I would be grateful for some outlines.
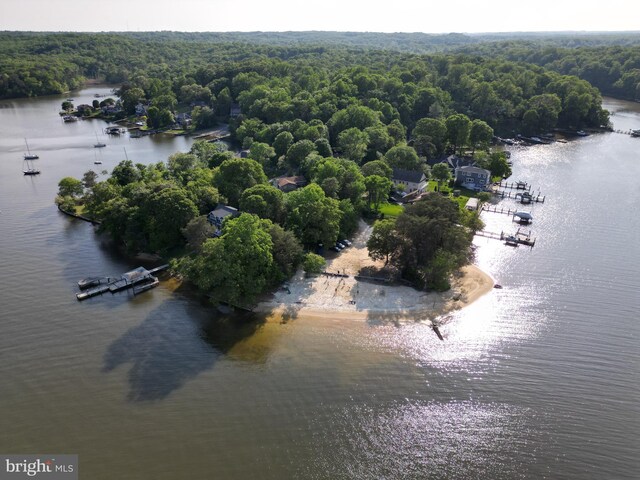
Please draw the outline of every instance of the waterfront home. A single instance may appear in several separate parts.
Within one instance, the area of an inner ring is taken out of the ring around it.
[[[269,181],[271,185],[286,193],[297,189],[303,187],[307,184],[307,179],[303,176],[281,176],[272,179]]]
[[[473,166],[465,166],[463,167],[459,167],[455,169],[455,184],[471,190],[484,190],[488,188],[491,182],[491,172],[488,170]]]
[[[176,124],[183,128],[187,128],[191,125],[192,121],[191,115],[188,113],[179,113],[175,116],[175,120]]]
[[[402,190],[406,193],[410,193],[416,191],[422,192],[426,189],[427,183],[426,175],[421,171],[416,171],[393,168],[392,183],[396,189]]]
[[[218,204],[215,209],[210,212],[207,216],[207,219],[210,224],[216,228],[215,236],[220,236],[221,232],[222,225],[225,218],[230,217],[232,218],[239,215],[241,213],[236,208],[226,205],[222,204]]]
[[[241,108],[239,104],[235,103],[231,105],[230,110],[230,116],[232,117],[236,117],[241,115]]]
[[[122,108],[118,105],[106,105],[101,108],[102,113],[106,115],[113,115],[118,113],[122,111]]]
[[[138,103],[135,107],[135,114],[139,116],[142,116],[147,114],[147,106],[143,105],[142,103]]]

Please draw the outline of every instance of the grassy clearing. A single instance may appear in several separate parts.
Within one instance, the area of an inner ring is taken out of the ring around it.
[[[404,207],[400,205],[385,203],[387,204],[381,204],[378,209],[378,212],[384,215],[385,218],[396,218],[401,214],[404,209]]]

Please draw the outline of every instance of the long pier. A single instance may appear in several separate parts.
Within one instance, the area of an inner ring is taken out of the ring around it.
[[[503,214],[512,215],[519,211],[520,210],[508,208],[506,209],[503,207],[498,208],[497,206],[492,206],[485,204],[483,204],[481,210],[482,211],[484,211],[494,213],[498,213]]]

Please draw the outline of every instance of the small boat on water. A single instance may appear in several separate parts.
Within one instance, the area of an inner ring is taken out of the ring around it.
[[[634,137],[640,137],[640,129],[636,129],[638,130],[632,130],[631,132],[631,136]]]
[[[135,286],[133,287],[133,291],[134,295],[147,291],[159,285],[159,279],[156,277],[150,277],[150,279],[143,283]]]
[[[38,155],[30,152],[29,146],[27,141],[25,137],[25,142],[27,150],[27,153],[24,154],[24,160],[32,160],[37,159],[40,157]]]
[[[588,133],[582,130],[578,130],[576,133],[576,135],[583,137],[585,137],[589,135]]]
[[[24,175],[37,175],[41,173],[40,170],[33,168],[33,166],[29,164],[29,160],[25,160],[26,166],[26,168],[23,168],[23,171]]]
[[[517,222],[523,224],[528,224],[532,223],[534,217],[530,214],[532,213],[518,211],[514,213],[512,219]]]
[[[99,285],[104,282],[105,283],[109,283],[112,279],[109,277],[89,277],[78,281],[78,287],[82,290]]]
[[[512,235],[509,235],[505,237],[505,244],[509,246],[518,246],[518,238]]]
[[[120,135],[122,132],[123,134],[123,129],[120,127],[114,126],[110,126],[112,127],[107,127],[105,130],[106,133],[110,135]]]
[[[65,115],[63,117],[63,121],[66,123],[68,123],[77,122],[79,118],[73,115]]]
[[[95,163],[94,164],[98,165],[102,164],[102,161],[97,160],[93,162]]]
[[[102,148],[107,146],[106,144],[100,141],[99,140],[96,132],[96,143],[94,144],[94,148]]]

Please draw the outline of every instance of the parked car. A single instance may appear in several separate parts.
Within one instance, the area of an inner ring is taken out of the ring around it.
[[[337,243],[336,241],[336,246],[342,249],[346,248],[347,246],[347,245],[339,241]]]
[[[335,252],[340,252],[342,249],[340,247],[336,246],[332,246],[331,248],[330,246],[330,250],[334,251]]]
[[[352,242],[346,239],[342,240],[339,242],[341,243],[348,247],[352,245]]]

